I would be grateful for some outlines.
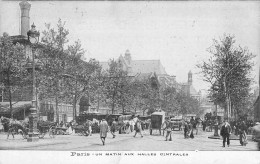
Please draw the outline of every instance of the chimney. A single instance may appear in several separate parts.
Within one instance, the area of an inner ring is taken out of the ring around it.
[[[29,12],[31,7],[31,3],[30,5],[27,1],[23,1],[19,3],[21,10],[21,35],[25,36],[26,38],[27,36],[27,32],[29,31],[30,27],[30,21]]]

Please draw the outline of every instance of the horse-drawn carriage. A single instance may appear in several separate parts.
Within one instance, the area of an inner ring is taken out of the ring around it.
[[[88,136],[89,134],[89,127],[83,124],[84,125],[75,125],[71,127],[74,129],[75,133],[79,135]]]
[[[56,133],[55,134],[56,128],[56,124],[54,122],[44,121],[38,121],[37,124],[37,129],[34,130],[37,130],[32,133],[34,133],[40,138],[44,138],[45,135],[48,134],[50,138],[54,138]],[[27,124],[24,124],[23,127],[25,129],[21,129],[20,133],[21,133],[24,139],[27,139],[29,135],[30,131],[28,122]]]
[[[131,122],[130,124],[130,120],[133,119],[133,116],[131,115],[123,115],[119,116],[118,120],[118,124],[117,129],[119,130],[119,134],[126,133],[127,133],[127,130],[129,130]]]
[[[43,137],[47,134],[52,138],[56,137],[55,136],[56,128],[56,124],[55,122],[45,121],[38,121],[37,123],[37,127],[38,137],[41,138],[45,138]],[[26,137],[27,139],[27,136]]]
[[[21,134],[24,139],[28,138],[30,132],[29,131],[29,123],[25,121],[20,121],[7,118],[2,118],[1,121],[5,128],[5,131],[8,132],[7,137],[8,140],[10,134],[12,134],[12,135],[14,139],[14,135],[19,134]],[[40,138],[44,138],[44,136],[48,133],[51,138],[54,138],[56,127],[54,122],[42,121],[38,121],[36,131],[32,132],[35,133]]]

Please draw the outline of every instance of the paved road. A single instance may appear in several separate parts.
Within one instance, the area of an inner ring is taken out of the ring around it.
[[[199,131],[199,135],[195,135],[195,139],[184,139],[182,131],[174,131],[173,134],[172,141],[165,141],[165,137],[158,135],[160,134],[149,135],[147,130],[146,132],[145,130],[143,139],[139,134],[134,139],[133,134],[135,133],[127,134],[117,134],[116,138],[113,139],[111,134],[109,134],[106,140],[106,144],[107,145],[103,146],[98,134],[94,134],[88,137],[75,135],[59,135],[52,139],[47,136],[43,139],[41,139],[36,143],[29,143],[21,138],[21,136],[15,136],[15,139],[6,140],[6,135],[0,134],[0,149],[17,150],[52,150],[67,151],[71,150],[94,151],[157,151],[192,151],[196,150],[203,151],[251,151],[257,150],[257,143],[250,140],[247,146],[240,146],[239,141],[237,140],[231,140],[231,146],[223,148],[222,145],[222,140],[218,139],[208,139],[208,137],[214,133],[212,132],[207,132]]]

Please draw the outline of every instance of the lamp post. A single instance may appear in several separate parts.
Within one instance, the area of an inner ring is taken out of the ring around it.
[[[28,39],[30,43],[32,50],[32,68],[33,86],[33,93],[32,104],[32,108],[30,108],[30,111],[31,113],[29,117],[29,136],[27,139],[28,142],[34,142],[39,140],[37,130],[37,112],[38,114],[37,108],[37,104],[36,89],[36,85],[35,68],[35,53],[34,51],[39,40],[39,37],[40,33],[34,28],[37,27],[33,24],[31,27],[31,31],[30,29],[27,33]]]

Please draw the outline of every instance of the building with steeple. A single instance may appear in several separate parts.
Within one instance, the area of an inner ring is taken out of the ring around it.
[[[139,79],[145,80],[149,80],[154,84],[153,86],[158,89],[159,98],[160,96],[161,98],[161,90],[162,92],[164,88],[170,87],[171,88],[175,88],[176,90],[180,90],[180,86],[176,81],[176,77],[174,76],[168,75],[160,60],[133,60],[131,56],[130,50],[126,50],[126,51],[123,56],[122,53],[117,60],[119,62],[122,64],[122,69],[128,72],[128,75]],[[100,66],[101,65],[103,70],[105,71],[109,69],[109,62],[100,62]],[[99,110],[100,112],[100,107]]]
[[[182,83],[180,84],[181,86],[182,91],[187,95],[194,98],[198,100],[200,100],[201,95],[199,94],[201,93],[197,92],[193,85],[192,73],[190,70],[188,73],[188,79],[187,83]]]

